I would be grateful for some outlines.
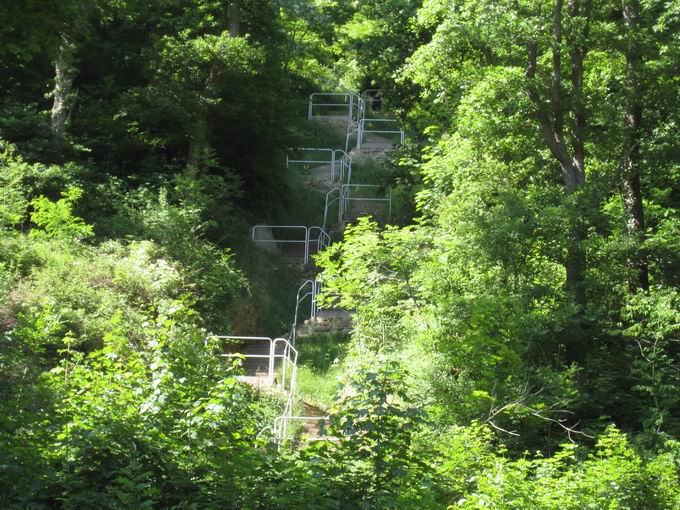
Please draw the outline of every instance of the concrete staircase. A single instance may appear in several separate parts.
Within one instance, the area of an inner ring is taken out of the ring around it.
[[[253,227],[253,241],[268,245],[267,251],[281,255],[283,262],[293,266],[302,279],[296,300],[295,317],[291,335],[286,339],[266,339],[258,344],[259,337],[246,337],[254,343],[236,341],[225,346],[224,356],[240,353],[247,356],[242,365],[244,373],[239,379],[263,391],[283,391],[282,396],[286,396],[287,381],[289,390],[283,415],[276,418],[272,427],[273,434],[280,446],[286,439],[288,427],[292,425],[293,440],[298,446],[315,441],[338,441],[338,438],[326,436],[323,425],[329,421],[325,411],[306,402],[301,401],[301,415],[293,415],[294,406],[297,410],[294,379],[297,372],[297,352],[294,339],[323,334],[348,333],[353,330],[352,311],[337,308],[337,302],[326,303],[327,309],[318,309],[317,291],[323,292],[322,282],[316,281],[319,270],[312,257],[317,251],[332,244],[329,231],[341,235],[347,223],[351,223],[363,216],[371,216],[378,221],[387,220],[391,202],[391,190],[388,198],[381,198],[382,189],[378,185],[348,182],[352,163],[342,149],[308,148],[301,151],[329,154],[347,180],[340,183],[340,176],[333,176],[333,165],[324,157],[309,158],[302,155],[285,162],[303,169],[303,183],[308,188],[327,195],[323,229],[316,227],[262,225]],[[361,150],[352,149],[349,155],[352,159],[368,158],[384,162],[394,147],[393,140],[376,133],[365,133],[363,119],[348,119],[348,114],[336,115],[337,109],[331,115],[313,116],[312,93],[309,108],[310,120],[333,125],[346,136],[344,147],[348,148],[356,129],[367,136],[361,138]],[[277,243],[273,228],[304,229],[305,241],[283,238]],[[299,323],[302,302],[308,307],[304,312],[315,316]],[[387,130],[381,132],[400,134],[403,141],[403,131]],[[334,204],[338,204],[336,216],[329,212]],[[281,367],[270,364],[272,359],[281,361]],[[320,236],[312,243],[312,230]],[[342,96],[347,94],[319,94],[319,96]],[[287,367],[292,367],[290,375],[286,376]],[[255,237],[258,226],[260,234],[262,238]],[[358,115],[364,115],[362,105]],[[351,99],[348,108],[353,112]],[[343,158],[336,159],[339,152]],[[382,119],[373,119],[375,124]],[[294,352],[294,360],[289,356]]]

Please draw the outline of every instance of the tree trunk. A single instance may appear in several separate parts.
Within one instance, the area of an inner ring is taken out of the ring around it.
[[[204,111],[200,112],[199,119],[195,125],[193,135],[190,141],[187,163],[187,168],[191,177],[196,178],[200,176],[204,161],[205,151],[208,141],[208,131],[207,108],[203,108]]]
[[[621,191],[627,232],[633,244],[633,251],[629,257],[629,263],[636,273],[636,281],[631,282],[631,289],[641,288],[646,291],[649,287],[649,274],[646,256],[640,251],[640,245],[645,241],[645,227],[640,178],[640,127],[642,119],[642,93],[641,74],[642,60],[638,40],[639,10],[639,0],[623,0],[622,10],[626,36],[626,45],[625,49],[627,90],[625,95],[624,140],[623,153],[621,161],[622,180]]]
[[[584,44],[588,35],[590,12],[590,0],[586,0],[583,4],[578,0],[570,0],[568,4],[571,16],[583,16],[586,22],[578,33],[571,31],[566,34],[571,66],[570,81],[570,92],[562,83],[562,50],[565,36],[563,28],[564,0],[555,0],[553,14],[551,76],[548,101],[544,101],[535,82],[538,63],[538,41],[529,41],[527,48],[527,94],[534,107],[534,112],[542,138],[561,168],[565,194],[573,196],[576,213],[569,227],[569,238],[565,264],[566,275],[565,288],[579,307],[579,312],[574,318],[573,324],[567,333],[567,359],[578,360],[584,354],[583,343],[582,313],[587,303],[585,282],[586,270],[586,259],[582,244],[586,237],[586,232],[580,220],[581,208],[576,192],[585,185],[585,145],[586,111],[582,90],[584,70],[583,66],[588,47]],[[568,133],[565,133],[565,118],[571,118]]]
[[[228,12],[229,32],[231,37],[238,37],[240,34],[240,20],[241,16],[240,9],[240,0],[230,0],[228,8]]]
[[[72,47],[65,37],[62,37],[62,43],[54,63],[55,73],[53,93],[53,103],[51,111],[51,127],[54,140],[61,140],[64,133],[66,120],[68,116],[68,96],[71,90],[73,70],[72,67]]]

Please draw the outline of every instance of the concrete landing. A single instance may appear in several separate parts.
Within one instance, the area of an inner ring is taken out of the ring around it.
[[[314,334],[336,332],[350,332],[352,329],[352,321],[350,311],[339,309],[318,310],[316,317],[305,320],[302,325],[298,327],[297,336],[302,338]]]

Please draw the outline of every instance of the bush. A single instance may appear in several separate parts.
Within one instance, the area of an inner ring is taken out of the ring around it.
[[[245,480],[259,462],[254,445],[260,424],[270,416],[252,390],[234,379],[236,364],[226,364],[205,346],[205,332],[193,326],[192,312],[179,302],[171,302],[153,318],[149,317],[144,326],[144,348],[134,350],[119,329],[112,329],[104,336],[102,347],[87,354],[74,350],[66,337],[57,366],[37,376],[35,391],[50,397],[46,400],[28,403],[19,394],[3,400],[3,413],[20,401],[27,407],[20,422],[2,422],[0,455],[4,460],[2,469],[11,475],[2,477],[0,501],[4,508],[23,508],[44,505],[63,508],[120,508],[173,507],[191,502],[201,507],[236,503],[247,488]],[[32,421],[26,419],[29,413],[35,417]]]
[[[677,465],[670,454],[663,454],[648,463],[630,446],[625,436],[611,426],[598,440],[595,451],[588,453],[571,444],[563,445],[562,450],[549,458],[523,459],[513,462],[506,462],[499,459],[495,467],[484,472],[478,479],[476,490],[457,502],[457,506],[463,508],[496,508],[500,509],[531,508],[550,510],[572,510],[609,508],[626,509],[666,509],[677,508],[680,503],[680,494],[677,483]]]

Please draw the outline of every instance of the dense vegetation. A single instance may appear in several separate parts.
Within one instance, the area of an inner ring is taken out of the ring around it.
[[[680,137],[680,5],[679,1],[301,0],[94,0],[18,0],[0,5],[0,508],[326,508],[671,509],[680,507]],[[238,365],[213,356],[211,333],[278,335],[288,328],[298,276],[272,255],[254,250],[248,241],[249,226],[257,222],[318,223],[320,202],[284,168],[287,147],[330,143],[334,132],[305,122],[306,98],[311,91],[386,89],[384,102],[408,127],[409,138],[382,169],[362,169],[378,182],[392,185],[402,203],[392,226],[361,219],[317,259],[329,292],[355,313],[352,338],[309,339],[303,347],[302,391],[331,414],[328,433],[339,440],[277,450],[262,431],[279,411],[278,398],[237,381]]]

